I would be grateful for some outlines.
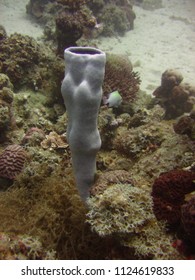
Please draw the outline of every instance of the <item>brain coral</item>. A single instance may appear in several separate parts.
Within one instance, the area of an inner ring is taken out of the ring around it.
[[[25,151],[20,145],[14,144],[6,147],[6,148],[0,156],[0,177],[11,179],[15,179],[15,178],[22,170],[27,156]]]
[[[168,224],[172,225],[179,224],[181,217],[181,207],[184,203],[185,195],[195,190],[195,172],[188,171],[182,170],[173,170],[168,172],[163,173],[155,180],[152,188],[153,208],[155,215],[158,220],[165,220]]]
[[[125,101],[130,101],[134,100],[139,89],[140,79],[137,73],[133,71],[131,62],[129,60],[127,56],[122,55],[110,54],[111,55],[107,55],[107,60],[105,68],[105,75],[103,87],[103,94],[106,96],[110,93],[114,91],[118,91],[122,97],[124,102]]]

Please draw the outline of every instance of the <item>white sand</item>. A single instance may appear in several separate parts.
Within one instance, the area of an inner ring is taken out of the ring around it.
[[[141,89],[146,90],[147,93],[152,93],[153,89],[160,84],[161,75],[167,68],[172,68],[180,70],[184,77],[184,81],[194,84],[195,80],[195,0],[188,0],[184,1],[180,0],[164,0],[163,3],[164,8],[153,11],[146,11],[139,7],[134,6],[136,17],[134,30],[128,32],[123,38],[118,39],[103,39],[100,47],[102,50],[109,51],[116,53],[123,53],[128,55],[133,64],[139,65],[133,69],[140,73],[141,79],[142,80]],[[170,18],[172,16],[178,17],[178,20],[174,20]]]
[[[151,94],[153,90],[160,84],[161,75],[167,68],[175,68],[181,71],[186,82],[195,83],[195,0],[163,0],[163,8],[152,11],[145,10],[139,7],[134,6],[136,17],[134,30],[128,32],[124,37],[117,38],[102,38],[99,47],[103,50],[110,52],[127,54],[134,65],[134,70],[140,73],[142,82],[141,89],[146,90],[147,93]],[[26,12],[25,7],[29,0],[0,0],[0,24],[4,25],[8,34],[17,32],[35,37],[36,39],[42,35],[42,28],[37,24],[32,22]],[[175,20],[171,19],[174,15]]]
[[[26,6],[29,1],[30,0],[0,0],[0,24],[4,26],[6,30],[8,35],[9,35],[15,32],[31,36],[37,39],[43,34],[43,31],[41,26],[35,22],[34,23],[32,19],[26,12]]]

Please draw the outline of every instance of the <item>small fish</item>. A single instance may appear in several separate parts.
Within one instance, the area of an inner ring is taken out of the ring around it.
[[[103,103],[104,105],[108,105],[108,107],[115,107],[115,108],[119,106],[121,104],[122,100],[122,98],[118,91],[115,91],[111,93],[107,96],[109,97],[103,97]]]

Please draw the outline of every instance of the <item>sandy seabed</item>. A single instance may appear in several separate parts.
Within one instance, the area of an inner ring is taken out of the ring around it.
[[[142,81],[141,85],[141,89],[146,91],[149,95],[160,83],[161,75],[166,69],[171,68],[177,69],[183,74],[185,82],[189,82],[195,84],[195,9],[195,0],[163,0],[163,8],[157,9],[153,11],[145,10],[139,6],[134,6],[134,10],[136,15],[134,30],[127,32],[124,37],[112,38],[102,38],[99,44],[99,48],[107,52],[127,54],[134,65],[134,70],[139,73]],[[0,0],[0,24],[6,28],[8,35],[16,32],[32,36],[37,39],[41,37],[43,31],[41,26],[31,20],[26,13],[26,5],[30,0]]]

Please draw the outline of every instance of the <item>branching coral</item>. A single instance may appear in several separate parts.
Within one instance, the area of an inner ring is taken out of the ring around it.
[[[111,54],[112,55],[107,55],[107,59],[105,71],[105,75],[103,87],[103,92],[106,96],[107,95],[112,92],[117,90],[119,92],[123,99],[123,101],[130,101],[134,100],[139,89],[140,79],[137,73],[133,72],[132,65],[127,56]]]

